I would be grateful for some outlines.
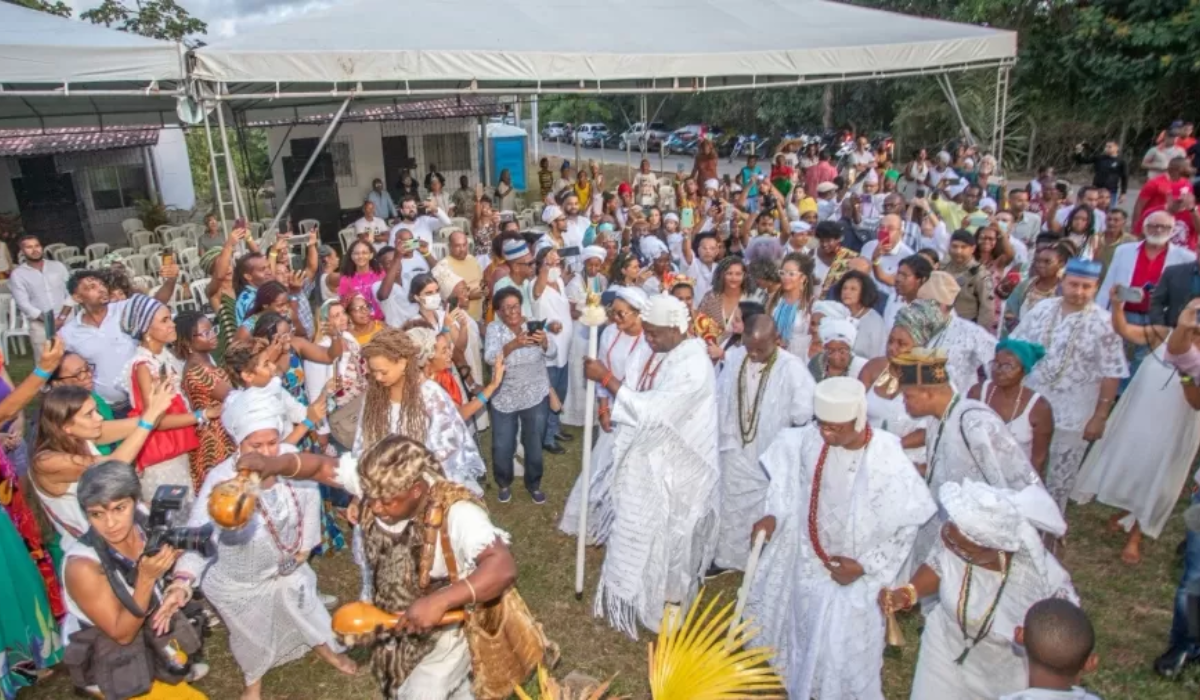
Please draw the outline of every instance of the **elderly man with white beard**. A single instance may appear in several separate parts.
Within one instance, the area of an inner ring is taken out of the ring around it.
[[[783,430],[760,460],[770,479],[764,517],[754,525],[751,539],[763,530],[768,541],[747,602],[746,614],[762,632],[752,643],[776,649],[772,665],[784,677],[790,698],[828,700],[881,700],[885,620],[875,601],[879,590],[893,585],[913,546],[919,527],[938,512],[933,498],[894,434],[871,430],[866,419],[866,388],[857,379],[835,376],[816,385],[814,405],[815,422],[807,427]]]
[[[685,609],[698,592],[700,579],[711,560],[712,534],[717,518],[715,495],[719,478],[717,439],[718,427],[714,371],[703,340],[687,338],[690,318],[686,305],[671,295],[656,295],[642,314],[644,338],[654,354],[635,377],[627,374],[623,382],[597,360],[585,360],[585,375],[613,396],[611,422],[620,428],[615,432],[613,498],[614,519],[595,600],[595,615],[606,617],[613,626],[636,640],[638,623],[656,632],[666,609]]]
[[[727,370],[720,375],[717,388],[720,423],[719,443],[721,475],[720,486],[720,517],[712,576],[729,569],[744,570],[752,545],[746,534],[761,516],[769,482],[758,461],[783,429],[807,425],[812,417],[815,384],[805,362],[796,356],[779,348],[775,323],[769,315],[759,313],[746,322],[742,345],[729,351],[726,357]]]

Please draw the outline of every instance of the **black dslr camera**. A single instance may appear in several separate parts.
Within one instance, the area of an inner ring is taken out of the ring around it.
[[[206,557],[212,557],[215,553],[215,547],[212,542],[214,526],[210,523],[198,528],[170,526],[171,516],[183,507],[187,486],[165,485],[158,487],[152,500],[147,527],[147,539],[143,556],[150,557],[156,555],[164,544],[177,549],[196,552]]]

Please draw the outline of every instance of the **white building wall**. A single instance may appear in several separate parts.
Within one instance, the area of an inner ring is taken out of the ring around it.
[[[470,170],[450,170],[440,163],[439,168],[447,180],[447,191],[457,189],[459,175],[467,175],[472,183],[478,181],[480,173],[478,127],[476,118],[456,119],[376,122],[352,122],[343,124],[330,142],[342,142],[348,147],[352,165],[351,175],[339,177],[339,206],[343,209],[358,209],[370,190],[373,179],[385,177],[382,144],[383,136],[408,135],[409,156],[416,161],[415,177],[421,182],[428,167],[422,136],[429,134],[468,133],[470,148]],[[276,205],[281,207],[287,195],[282,158],[291,156],[291,140],[301,138],[321,138],[327,125],[300,125],[290,129],[285,126],[267,128],[270,153],[275,154],[282,144],[283,149],[273,166],[272,175],[275,183]],[[389,178],[395,178],[397,173],[386,173]]]

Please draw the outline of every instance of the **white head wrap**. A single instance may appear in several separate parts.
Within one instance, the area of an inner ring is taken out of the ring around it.
[[[843,304],[839,302],[830,300],[822,300],[813,304],[812,309],[812,314],[822,314],[824,318],[847,319],[851,319],[852,315],[849,309]]]
[[[818,330],[822,342],[826,343],[834,341],[841,341],[853,348],[857,338],[858,327],[852,320],[828,316],[824,316],[820,321]]]
[[[986,197],[979,202],[979,209],[985,211],[989,211],[994,214],[998,209],[998,204],[994,198]]]
[[[856,431],[862,430],[866,423],[867,416],[866,412],[867,408],[865,387],[858,379],[847,377],[835,377],[824,380],[815,386],[814,413],[818,419],[831,423],[843,423],[854,421]]]
[[[626,286],[616,286],[611,289],[616,297],[623,300],[640,313],[645,311],[649,304],[650,300],[647,294],[641,288]]]
[[[720,185],[719,181],[714,178],[709,178],[704,183],[704,189],[706,190],[710,189],[714,190],[719,189]]]
[[[980,546],[1010,552],[1025,551],[1032,559],[1039,573],[1045,570],[1046,553],[1039,530],[1058,537],[1065,534],[1067,527],[1056,504],[1040,482],[1026,487],[1020,491],[999,488],[980,482],[966,480],[962,483],[946,482],[939,490],[939,500],[948,517],[963,535]]]
[[[663,221],[671,221],[676,223],[680,223],[680,219],[678,215],[672,212],[667,212],[663,217]]]
[[[800,220],[790,221],[789,229],[791,233],[799,233],[810,232],[812,228],[808,223]]]
[[[581,252],[581,258],[584,263],[592,259],[597,259],[603,261],[607,256],[607,252],[604,247],[594,245],[585,247]]]
[[[669,250],[668,246],[655,236],[646,235],[641,238],[639,245],[642,256],[648,260],[652,261],[657,260],[660,256],[669,254]]]
[[[418,366],[424,368],[432,358],[436,350],[436,344],[439,333],[432,329],[421,327],[415,327],[405,331],[409,337],[418,348],[418,354],[416,358]]]
[[[952,158],[950,153],[946,151],[940,151],[937,155],[937,160],[941,163],[948,166],[951,162]]]
[[[452,271],[444,261],[433,267],[431,273],[438,284],[440,294],[443,300],[447,299],[451,297],[456,286],[464,279]]]
[[[551,205],[544,208],[542,212],[542,218],[543,222],[549,225],[559,218],[566,217],[563,209],[556,205]]]
[[[275,429],[282,435],[291,430],[292,426],[303,422],[307,416],[306,410],[283,386],[279,378],[273,378],[266,387],[251,387],[230,392],[223,403],[221,421],[224,428],[238,445],[250,435],[260,430]]]
[[[686,332],[691,319],[686,306],[678,299],[668,294],[658,294],[651,298],[646,309],[642,314],[644,322],[658,327],[672,327],[682,332]]]

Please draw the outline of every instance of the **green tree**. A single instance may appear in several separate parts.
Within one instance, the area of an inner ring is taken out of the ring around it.
[[[238,130],[230,128],[227,135],[236,170],[235,175],[242,190],[247,196],[248,206],[255,207],[257,203],[256,193],[261,189],[265,181],[271,179],[269,145],[266,130],[249,128]],[[207,138],[203,127],[195,127],[187,129],[186,140],[194,189],[202,199],[214,202],[212,172]],[[222,189],[227,189],[226,176],[222,162],[220,173]],[[214,140],[220,137],[214,130]],[[216,148],[220,148],[220,143],[215,143]]]
[[[58,16],[68,18],[72,16],[72,11],[71,7],[60,0],[53,2],[48,2],[45,0],[3,0],[16,5]]]
[[[136,0],[136,5],[132,8],[118,0],[104,0],[99,6],[81,13],[80,18],[98,24],[157,39],[181,41],[190,36],[206,34],[208,24],[190,15],[187,10],[172,0]]]

